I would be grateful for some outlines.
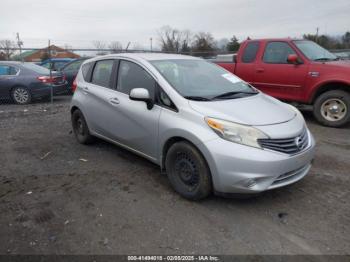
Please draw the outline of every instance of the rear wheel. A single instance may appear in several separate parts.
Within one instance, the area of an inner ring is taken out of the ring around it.
[[[94,137],[91,135],[84,117],[82,113],[79,109],[76,109],[72,114],[71,118],[73,130],[75,136],[79,143],[84,144],[89,144],[93,142],[94,141]]]
[[[333,90],[324,93],[317,98],[315,102],[313,112],[316,119],[322,124],[326,126],[335,127],[340,127],[344,125],[350,121],[350,94],[344,91],[340,90]]]
[[[192,200],[199,200],[208,196],[212,192],[211,176],[210,171],[204,158],[200,152],[193,146],[189,142],[178,142],[171,146],[167,153],[165,164],[168,178],[174,189],[183,197]]]
[[[13,100],[16,104],[29,104],[31,101],[31,95],[28,89],[24,87],[17,87],[13,88],[11,93]]]

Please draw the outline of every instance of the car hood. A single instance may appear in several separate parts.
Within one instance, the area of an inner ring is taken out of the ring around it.
[[[350,60],[341,60],[337,61],[333,61],[319,62],[314,62],[312,63],[312,67],[316,67],[327,68],[327,69],[331,68],[343,71],[345,71],[348,73],[349,73],[350,67]]]
[[[242,124],[255,126],[270,125],[286,122],[294,118],[297,114],[289,106],[269,96],[260,93],[260,94],[244,98],[231,99],[216,101],[189,101],[189,105],[196,111],[206,116],[220,119]]]

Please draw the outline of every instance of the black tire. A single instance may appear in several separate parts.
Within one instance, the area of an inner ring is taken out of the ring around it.
[[[318,122],[325,126],[334,127],[340,127],[346,125],[350,120],[350,94],[344,91],[340,90],[333,90],[324,93],[317,97],[313,109],[313,113]],[[334,104],[335,108],[332,114],[331,108]]]
[[[76,109],[72,114],[71,118],[73,131],[78,142],[82,144],[91,144],[96,139],[91,135],[85,119],[82,113],[79,109]]]
[[[166,172],[170,182],[176,192],[185,198],[191,200],[199,200],[207,197],[212,191],[211,175],[207,164],[201,153],[193,146],[190,143],[183,141],[175,143],[171,146],[167,153],[165,162]]]
[[[31,103],[32,99],[31,93],[30,92],[26,87],[18,86],[19,87],[14,87],[11,91],[11,96],[14,102],[14,103],[18,104],[23,105]]]

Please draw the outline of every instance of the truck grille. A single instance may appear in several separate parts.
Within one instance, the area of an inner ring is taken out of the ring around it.
[[[300,135],[296,137],[283,139],[259,139],[258,141],[262,148],[280,152],[288,154],[295,154],[300,152],[304,150],[308,147],[309,141],[308,133],[306,128],[304,128]]]

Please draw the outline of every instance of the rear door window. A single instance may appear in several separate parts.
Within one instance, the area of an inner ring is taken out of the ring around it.
[[[259,49],[259,42],[249,42],[245,48],[243,53],[242,60],[243,63],[251,63],[255,61],[257,53]]]
[[[2,76],[9,75],[16,75],[18,71],[18,69],[14,67],[5,65],[0,65],[0,75],[4,75]]]
[[[111,86],[111,79],[114,61],[115,60],[102,60],[96,62],[92,75],[92,80],[90,81],[94,84],[101,86],[110,88]]]

